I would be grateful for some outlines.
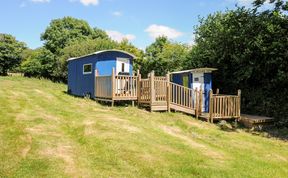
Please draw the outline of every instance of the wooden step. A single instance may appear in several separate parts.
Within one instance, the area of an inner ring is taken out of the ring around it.
[[[170,108],[176,111],[178,111],[193,115],[195,115],[195,110],[188,108],[177,105],[171,103],[170,106]]]

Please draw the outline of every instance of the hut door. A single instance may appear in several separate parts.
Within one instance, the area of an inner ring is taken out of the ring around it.
[[[188,74],[184,74],[182,78],[182,85],[185,87],[189,88],[189,79]]]
[[[129,75],[130,73],[130,66],[129,59],[127,58],[117,58],[116,65],[116,75]]]
[[[197,88],[199,91],[201,87],[203,91],[203,89],[204,89],[204,73],[193,73],[193,89],[195,89]],[[202,111],[205,111],[205,102],[202,102]],[[205,97],[204,92],[203,92],[203,96],[201,97],[203,97],[202,101],[205,101]]]

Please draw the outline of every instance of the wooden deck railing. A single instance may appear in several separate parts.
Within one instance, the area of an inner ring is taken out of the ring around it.
[[[240,114],[241,108],[241,92],[239,89],[237,95],[229,95],[213,94],[213,92],[211,89],[210,94],[210,98],[209,113],[210,121],[213,122],[213,119],[217,119],[236,118],[240,118],[241,112]]]
[[[203,91],[201,90],[188,88],[178,84],[171,82],[169,74],[164,77],[154,76],[154,72],[151,72],[147,79],[141,79],[141,74],[138,72],[137,76],[133,76],[115,75],[114,69],[111,76],[98,76],[96,70],[95,81],[95,97],[99,99],[112,101],[112,106],[115,99],[116,100],[138,100],[138,104],[147,104],[151,106],[151,111],[156,110],[169,110],[171,109],[184,112],[190,114],[206,118],[213,123],[213,119],[217,119],[240,118],[240,103],[241,93],[239,89],[238,95],[220,95],[218,89],[215,95],[211,89],[209,99],[209,113],[202,113],[203,101]]]
[[[114,96],[116,98],[121,100],[122,98],[125,99],[130,98],[130,99],[134,98],[137,99],[137,77],[135,76],[129,76],[117,75],[113,78],[115,79]]]
[[[190,111],[193,112],[194,112],[197,118],[202,112],[202,90],[192,89],[185,87],[181,85],[170,82],[169,83],[169,96],[170,104],[180,107],[192,110]]]
[[[111,76],[96,76],[95,79],[95,97],[98,98],[112,98],[113,94],[112,93],[112,80]]]
[[[154,78],[154,83],[155,95],[155,99],[156,103],[158,100],[159,102],[164,101],[164,102],[168,100],[166,100],[167,92],[167,82],[166,77],[158,77],[158,76]]]
[[[166,77],[164,77],[154,76],[154,73],[152,71],[149,76],[149,78],[140,80],[140,85],[139,102],[142,103],[149,103],[160,102],[164,102],[166,101],[167,93],[167,82]]]
[[[95,97],[99,99],[118,100],[136,100],[137,98],[137,76],[133,76],[115,75],[114,68],[111,76],[99,76],[97,70],[95,72]]]
[[[151,95],[150,84],[150,80],[148,79],[141,79],[140,84],[140,89],[139,102],[142,103],[150,103]]]

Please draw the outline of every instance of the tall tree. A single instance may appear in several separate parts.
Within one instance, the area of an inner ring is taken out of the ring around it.
[[[174,43],[170,41],[169,41],[167,37],[162,36],[157,38],[156,39],[154,43],[147,47],[145,53],[145,57],[142,68],[141,68],[144,75],[148,73],[152,70],[154,70],[156,75],[165,75],[168,71],[172,71],[177,70],[182,68],[182,63],[185,61],[188,50],[187,46],[179,43]]]
[[[54,80],[55,79],[53,74],[57,66],[57,61],[55,55],[45,48],[39,48],[34,50],[25,52],[25,59],[26,60],[21,63],[21,69],[25,76],[30,77],[41,77],[50,79]]]
[[[256,9],[246,9],[242,7],[235,10],[229,10],[223,13],[218,12],[200,20],[200,24],[196,29],[196,46],[190,51],[187,63],[190,67],[215,67],[219,69],[214,76],[214,86],[222,88],[223,92],[231,93],[236,91],[238,88],[242,89],[242,108],[244,112],[266,115],[284,119],[288,123],[288,106],[287,101],[288,91],[286,86],[288,86],[288,51],[288,18],[282,11],[278,11],[277,8],[260,12]]]
[[[126,51],[136,56],[136,60],[135,58],[133,64],[134,70],[140,69],[143,64],[144,52],[136,47],[132,44],[126,39],[122,40],[117,46],[116,49],[118,49]]]
[[[6,34],[0,34],[0,75],[5,76],[9,70],[11,70],[19,65],[22,59],[21,55],[22,51],[26,48],[26,44],[22,42],[17,41],[12,35]]]
[[[94,37],[103,36],[103,33],[97,29],[93,30],[86,21],[69,17],[63,17],[65,18],[52,20],[52,21],[45,31],[41,36],[41,40],[43,40],[45,48],[46,48],[52,52],[52,53],[57,54],[70,43],[80,40],[87,39],[90,37]]]

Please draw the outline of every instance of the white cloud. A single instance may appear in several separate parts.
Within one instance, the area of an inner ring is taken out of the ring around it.
[[[112,12],[113,17],[114,16],[117,16],[118,17],[123,15],[123,13],[119,11],[116,11]]]
[[[109,30],[106,31],[106,32],[109,36],[110,38],[118,42],[120,42],[125,39],[130,40],[128,41],[133,41],[136,37],[135,35],[129,34],[123,34],[117,31]]]
[[[174,39],[179,37],[183,35],[183,33],[172,28],[166,26],[154,24],[150,25],[147,29],[146,27],[145,32],[147,32],[148,33],[150,37],[155,38],[159,37],[160,36],[166,36],[170,39]]]
[[[31,2],[38,3],[49,3],[51,1],[49,0],[30,0]]]
[[[95,6],[99,4],[99,0],[80,0],[81,3],[86,6],[93,5]]]

